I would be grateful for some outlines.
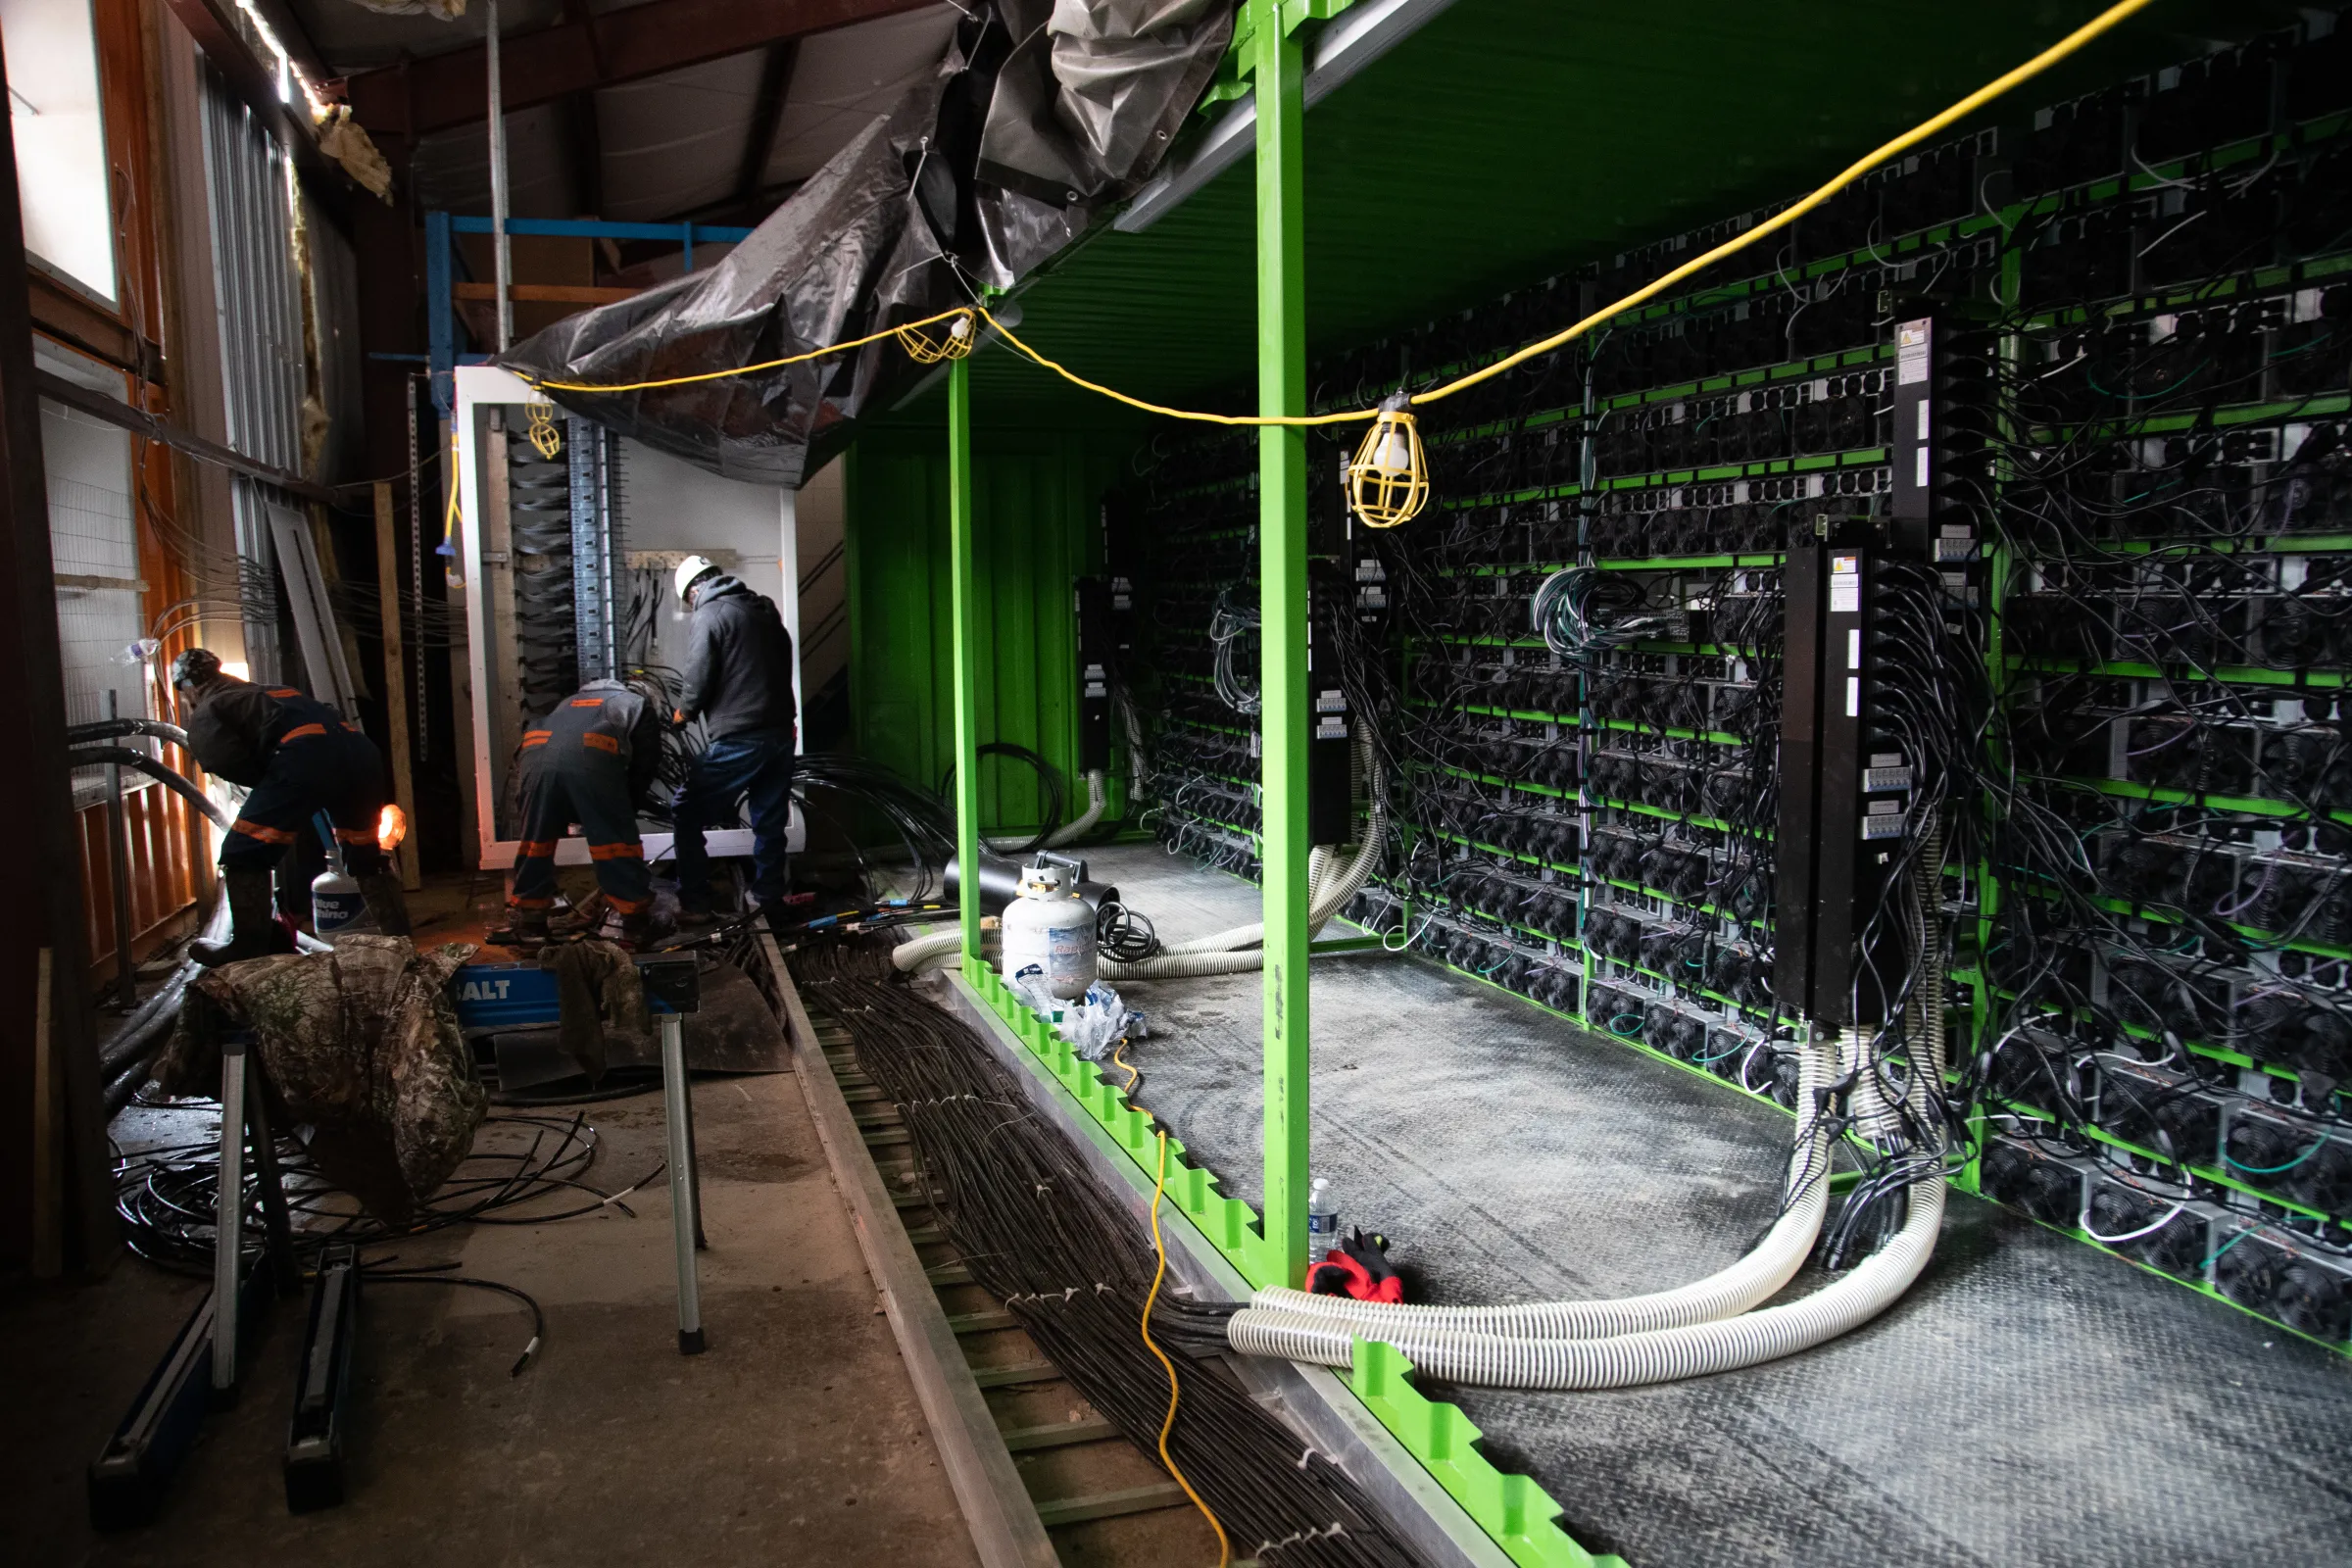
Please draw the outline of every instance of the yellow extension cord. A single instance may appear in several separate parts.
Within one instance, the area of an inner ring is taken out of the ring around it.
[[[1169,1453],[1168,1443],[1179,1405],[1181,1387],[1172,1361],[1151,1337],[1149,1319],[1166,1272],[1167,1256],[1159,1220],[1167,1168],[1168,1136],[1164,1128],[1157,1128],[1158,1159],[1151,1216],[1151,1228],[1157,1263],[1141,1321],[1142,1341],[1162,1365],[1169,1381],[1170,1398],[1158,1436],[1158,1453],[1166,1469],[1210,1525],[1217,1538],[1220,1553],[1217,1568],[1229,1568],[1232,1546],[1220,1520],[1194,1489]],[[1113,1062],[1128,1073],[1127,1091],[1131,1097],[1141,1073],[1124,1060],[1124,1041],[1113,1054]],[[1130,1106],[1150,1117],[1150,1112],[1129,1099]]]
[[[2033,58],[1860,158],[1799,201],[1766,220],[1551,335],[1432,390],[1410,396],[1413,405],[1441,401],[1560,348],[1607,320],[1653,298],[1676,283],[1789,225],[1870,170],[1886,163],[2075,53],[2154,1],[2122,0]],[[1138,399],[1083,377],[1023,342],[982,305],[956,307],[923,319],[819,349],[745,367],[675,377],[619,384],[525,380],[539,390],[619,394],[718,380],[828,358],[894,336],[922,364],[959,355],[922,330],[940,323],[978,318],[1022,357],[1076,386],[1143,412],[1183,420],[1231,426],[1311,427],[1369,420],[1379,416],[1379,407],[1304,416],[1223,415],[1179,409]],[[967,331],[948,338],[947,344],[970,345],[978,334]]]

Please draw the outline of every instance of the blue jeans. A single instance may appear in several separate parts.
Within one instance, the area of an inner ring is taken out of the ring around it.
[[[730,825],[737,819],[737,801],[748,801],[754,843],[753,896],[760,905],[783,899],[790,889],[787,861],[795,742],[791,729],[743,732],[715,740],[692,764],[671,805],[682,906],[690,909],[710,907],[710,862],[705,836],[707,829]]]

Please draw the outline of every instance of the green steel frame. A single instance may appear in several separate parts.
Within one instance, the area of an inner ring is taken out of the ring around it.
[[[1167,1195],[1253,1286],[1298,1281],[1305,1272],[1309,1107],[1307,738],[1307,443],[1302,429],[1270,425],[1261,431],[1260,613],[1264,910],[1264,1214],[1217,1192],[1214,1175],[1184,1158],[1182,1142],[1170,1138]],[[1302,24],[1334,16],[1352,0],[1245,0],[1234,52],[1257,98],[1256,176],[1259,412],[1269,416],[1307,413],[1304,264]],[[1361,1344],[1348,1387],[1515,1562],[1527,1568],[1624,1568],[1620,1558],[1593,1556],[1560,1529],[1558,1504],[1528,1477],[1498,1471],[1477,1448],[1480,1430],[1454,1405],[1427,1400],[1409,1382],[1410,1363],[1388,1346]],[[976,864],[981,830],[977,757],[979,614],[974,573],[972,403],[969,363],[958,360],[951,368],[947,410],[957,843],[961,864]],[[1152,1123],[1096,1065],[1079,1059],[981,960],[980,903],[967,898],[959,909],[965,983],[1111,1134],[1141,1169],[1158,1154]]]
[[[1264,1039],[1264,1233],[1268,1260],[1277,1281],[1302,1282],[1308,1260],[1303,1208],[1308,1186],[1309,1064],[1307,748],[1307,447],[1303,428],[1276,425],[1261,428],[1260,593]],[[1297,416],[1306,412],[1303,172],[1303,60],[1296,28],[1304,7],[1276,0],[1249,0],[1241,24],[1256,103],[1258,400],[1261,416]]]
[[[950,514],[950,570],[954,650],[952,691],[955,737],[957,861],[969,890],[981,852],[976,680],[977,636],[974,568],[971,399],[969,359],[957,359],[951,364],[949,424]],[[959,899],[959,918],[966,968],[977,969],[981,963],[981,904],[977,897]]]
[[[1186,1158],[1181,1141],[1170,1138],[1166,1195],[1253,1286],[1295,1281],[1303,1273],[1309,1113],[1305,785],[1306,624],[1306,441],[1299,430],[1272,426],[1261,431],[1260,489],[1262,831],[1264,927],[1264,1215],[1217,1190],[1217,1177]],[[1306,413],[1302,56],[1298,29],[1345,10],[1351,0],[1244,0],[1220,99],[1241,95],[1244,80],[1256,95],[1255,263],[1259,413],[1271,416]],[[1360,1342],[1348,1386],[1516,1563],[1543,1568],[1623,1568],[1619,1558],[1592,1555],[1558,1527],[1559,1506],[1528,1477],[1502,1474],[1475,1448],[1480,1433],[1455,1405],[1429,1401],[1406,1381],[1411,1365],[1389,1346]],[[979,841],[977,705],[970,365],[958,361],[949,376],[949,440],[958,854],[970,864]],[[978,958],[980,912],[976,900],[960,915],[966,960],[961,979],[1149,1175],[1158,1151],[1152,1122],[1098,1066],[1080,1059]],[[1908,248],[2021,220],[2038,209],[2028,202],[1908,239]],[[1714,1083],[1725,1080],[1622,1035],[1580,1011],[1561,1015]],[[1962,961],[1952,978],[1972,996],[1975,1028],[1987,1016],[1982,972]],[[1634,402],[1733,386],[1748,377],[1727,377],[1629,396]],[[2001,891],[1988,868],[1980,868],[1980,943]],[[2154,171],[2091,190],[2094,201],[2161,181]],[[1773,558],[1707,558],[1642,566],[1765,564]],[[1836,463],[1835,459],[1759,466],[1759,471],[1792,471]],[[1997,682],[2015,662],[1996,644],[1989,652]],[[2011,563],[1994,553],[1991,593],[1998,594]],[[1810,265],[1806,277],[1849,264],[1840,257]],[[1663,302],[1632,316],[1637,320],[1668,313],[1677,302]],[[1708,470],[1663,476],[1688,481],[1733,475]],[[1879,460],[1873,452],[1844,455],[1847,463]],[[2227,802],[2233,808],[2264,809],[2260,803]],[[1974,1189],[1973,1165],[1956,1184]]]

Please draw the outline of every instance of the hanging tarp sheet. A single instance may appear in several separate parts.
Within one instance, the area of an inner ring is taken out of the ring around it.
[[[974,299],[981,285],[1008,288],[1072,243],[1152,174],[1231,40],[1232,0],[1001,0],[963,24],[937,72],[841,151],[717,266],[561,322],[519,344],[497,362],[536,380],[632,388],[610,393],[550,389],[557,402],[603,424],[731,478],[795,486],[847,443],[858,417],[890,406],[926,372],[890,339],[834,359],[687,385],[645,385],[775,360],[923,318]]]

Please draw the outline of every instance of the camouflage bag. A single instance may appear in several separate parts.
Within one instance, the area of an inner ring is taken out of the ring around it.
[[[195,980],[156,1077],[173,1095],[217,1095],[220,1074],[218,1038],[199,1015],[209,1005],[230,1026],[251,1027],[272,1125],[281,1130],[304,1124],[314,1129],[307,1147],[323,1175],[382,1220],[401,1223],[452,1175],[468,1153],[489,1102],[444,988],[477,949],[458,942],[422,954],[405,937],[343,936],[332,953],[265,956],[213,969]]]

